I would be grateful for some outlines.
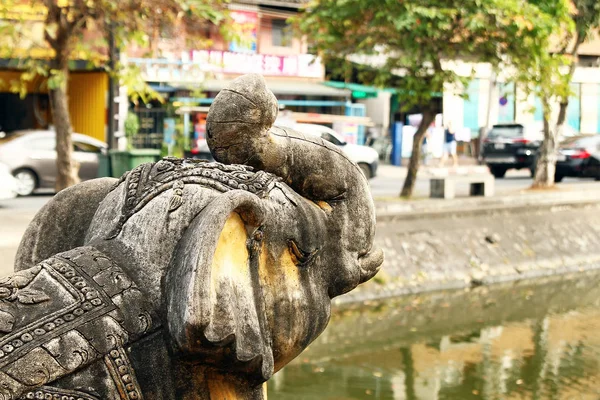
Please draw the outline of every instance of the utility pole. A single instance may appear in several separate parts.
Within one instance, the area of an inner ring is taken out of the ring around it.
[[[109,26],[109,35],[108,39],[109,43],[109,58],[108,65],[109,69],[108,112],[108,122],[107,143],[109,149],[116,149],[115,129],[117,110],[115,101],[118,91],[118,79],[115,75],[115,60],[118,59],[118,50],[115,43],[114,30],[114,23],[111,22]]]

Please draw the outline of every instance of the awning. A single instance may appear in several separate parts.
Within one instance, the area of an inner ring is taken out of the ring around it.
[[[287,106],[304,107],[345,107],[350,103],[347,101],[323,100],[277,100],[280,108]],[[175,106],[180,107],[187,104],[192,103],[203,105],[208,105],[213,104],[214,98],[184,98],[178,97],[171,100]],[[197,110],[192,110],[195,112],[201,112]]]
[[[381,88],[354,83],[348,83],[337,81],[328,81],[323,83],[328,86],[340,89],[346,89],[352,91],[352,97],[357,99],[364,98],[377,97],[377,93],[381,92],[385,92],[395,94],[401,94],[412,93],[412,91],[407,92],[407,91],[402,89],[386,88]],[[431,92],[431,97],[442,97],[442,93],[436,92]]]
[[[390,88],[381,88],[354,83],[349,83],[337,81],[328,81],[323,83],[331,87],[339,89],[346,89],[352,91],[352,97],[357,98],[362,98],[377,97],[379,92],[383,92],[396,93],[396,89]]]
[[[173,93],[177,91],[178,89],[172,86],[166,84],[160,83],[149,83],[149,87],[153,90],[159,93]]]
[[[337,88],[326,85],[326,82],[313,82],[277,81],[266,79],[267,87],[276,95],[296,95],[315,96],[340,97],[349,98],[351,95],[351,91],[344,88]],[[202,88],[205,91],[219,91],[225,88],[232,80],[208,80],[203,83]]]
[[[292,112],[291,118],[297,122],[305,123],[324,124],[331,124],[337,122],[353,123],[354,124],[366,126],[375,126],[370,117],[363,117],[327,114],[312,113],[308,113]]]

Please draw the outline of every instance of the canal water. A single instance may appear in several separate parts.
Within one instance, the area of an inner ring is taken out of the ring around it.
[[[307,350],[270,380],[268,390],[269,400],[326,399],[330,400],[367,399],[411,400],[466,399],[600,399],[600,275],[596,273],[584,273],[574,276],[565,276],[456,291],[427,293],[334,310],[329,327]]]

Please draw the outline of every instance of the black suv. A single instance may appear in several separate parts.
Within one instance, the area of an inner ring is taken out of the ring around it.
[[[535,157],[541,143],[541,138],[532,138],[528,136],[524,126],[517,123],[508,123],[504,124],[497,124],[493,126],[484,141],[481,155],[484,163],[489,167],[491,173],[497,178],[503,178],[508,169],[518,169],[527,168],[531,170],[533,176],[533,171],[535,167]]]

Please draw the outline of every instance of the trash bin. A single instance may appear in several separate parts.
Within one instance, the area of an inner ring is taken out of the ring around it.
[[[110,161],[109,156],[107,150],[103,149],[98,155],[98,177],[111,177]]]
[[[161,159],[161,154],[160,150],[154,149],[134,149],[126,151],[114,150],[109,151],[112,170],[112,177],[120,177],[126,172],[133,169],[142,163],[155,162]]]

